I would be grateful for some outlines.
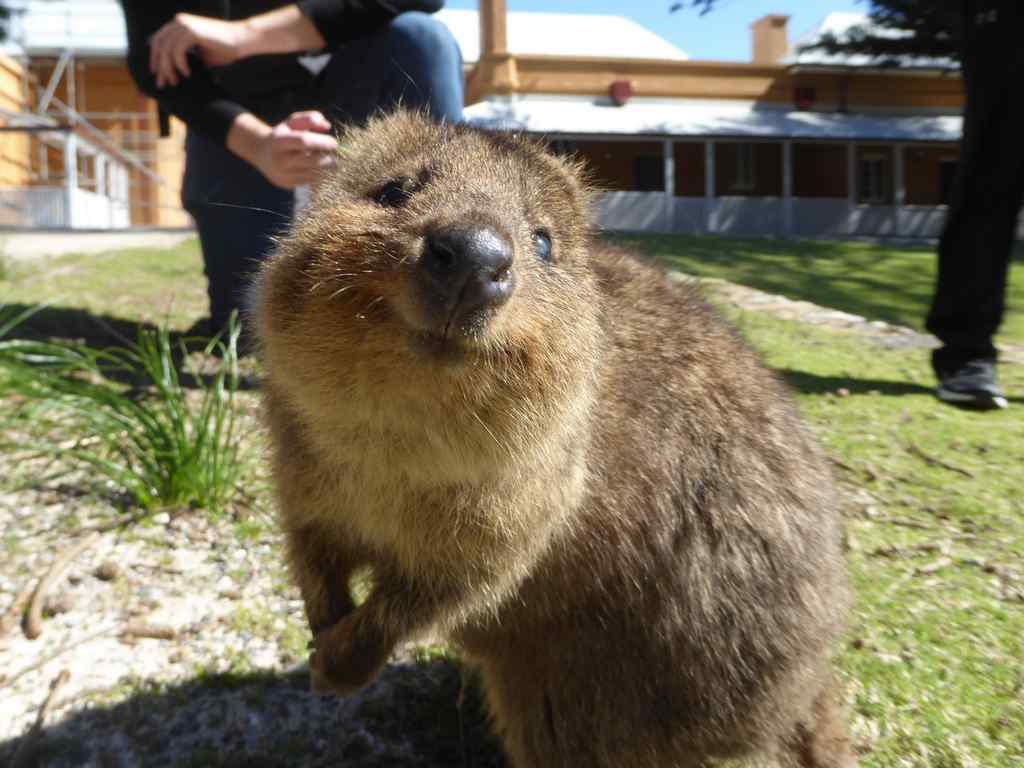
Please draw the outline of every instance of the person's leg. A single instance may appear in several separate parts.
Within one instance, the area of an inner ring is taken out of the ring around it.
[[[182,190],[182,204],[195,220],[201,245],[209,296],[211,327],[213,333],[223,328],[233,310],[243,310],[250,276],[272,247],[271,238],[290,223],[293,209],[293,192],[273,186],[260,172],[216,142],[190,131],[186,140],[186,164]]]
[[[1006,401],[995,382],[996,349],[993,339],[1004,315],[1006,286],[1019,209],[1024,199],[1024,164],[1017,155],[1008,155],[1003,148],[1012,145],[1024,129],[1024,115],[1013,107],[1014,97],[1009,89],[985,91],[983,99],[976,95],[967,105],[961,149],[961,171],[940,242],[936,288],[925,326],[943,343],[932,355],[932,366],[939,381],[938,396],[945,401],[978,407],[1005,407]]]
[[[400,104],[410,108],[426,108],[436,119],[454,122],[462,120],[463,94],[463,78],[461,52],[447,27],[431,15],[418,12],[407,12],[400,15],[372,35],[346,44],[337,49],[319,79],[321,109],[330,121],[342,123],[361,123],[376,111]]]

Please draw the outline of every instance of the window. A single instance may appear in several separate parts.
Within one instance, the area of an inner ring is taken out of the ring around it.
[[[664,191],[665,186],[664,167],[664,158],[660,155],[636,155],[633,163],[634,177],[634,189],[638,191]]]
[[[755,181],[754,145],[749,143],[740,143],[730,145],[734,154],[734,176],[729,191],[750,191],[754,189]]]
[[[876,204],[883,204],[888,202],[889,179],[888,156],[882,153],[866,153],[861,156],[859,201],[863,203]]]

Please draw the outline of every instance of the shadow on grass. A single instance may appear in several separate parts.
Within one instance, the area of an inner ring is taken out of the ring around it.
[[[672,235],[630,235],[614,233],[608,237],[614,241],[629,243],[689,274],[706,277],[721,277],[760,290],[814,303],[865,317],[918,328],[932,299],[935,275],[934,247],[880,245],[859,242],[753,239]]]
[[[893,396],[932,394],[933,388],[912,382],[875,379],[864,379],[841,376],[823,376],[803,371],[791,369],[776,369],[776,373],[783,377],[792,388],[801,393],[819,395],[835,393],[842,388],[852,394],[865,394],[872,393]]]
[[[78,341],[95,348],[123,346],[134,343],[140,331],[157,331],[157,326],[151,323],[143,323],[106,315],[96,315],[88,310],[68,307],[47,306],[40,309],[11,330],[7,337],[35,341],[46,341],[54,339]],[[7,304],[4,308],[15,314],[30,311],[36,305],[18,304]],[[172,341],[183,335],[173,332]]]
[[[821,395],[836,394],[841,388],[851,395],[873,394],[887,396],[926,395],[935,397],[935,388],[911,382],[876,379],[863,379],[841,376],[823,376],[793,369],[775,369],[777,374],[781,376],[793,390],[803,394]],[[1014,405],[1024,405],[1024,397],[1008,396],[1007,402]],[[970,411],[975,409],[963,405],[962,410]],[[948,404],[942,403],[941,408],[952,407]],[[936,404],[941,405],[937,398]]]
[[[47,306],[35,311],[12,329],[4,338],[41,342],[55,340],[81,343],[96,349],[103,349],[132,346],[138,341],[140,332],[157,332],[160,326],[147,322],[141,322],[105,315],[98,315],[84,309],[67,307]],[[181,343],[189,352],[202,351],[208,340],[188,331],[170,331],[169,339],[180,383],[187,388],[195,388],[200,381],[184,364],[184,357],[181,353]],[[122,371],[108,370],[104,373],[116,381],[130,385],[141,383]],[[24,304],[6,304],[3,308],[14,315],[33,310],[37,306]],[[256,388],[259,383],[252,375],[242,375],[237,389],[244,390]],[[202,379],[205,384],[212,382],[212,376],[203,374]]]
[[[118,704],[74,711],[23,746],[25,736],[0,744],[0,764],[11,765],[16,754],[24,766],[138,765],[223,768],[255,768],[341,766],[348,768],[453,768],[502,768],[505,764],[497,741],[491,736],[476,687],[468,678],[464,693],[462,668],[447,659],[389,666],[373,684],[358,694],[344,699],[315,697],[308,692],[308,673],[304,670],[282,676],[259,674],[226,674],[202,676],[179,684],[138,692]]]

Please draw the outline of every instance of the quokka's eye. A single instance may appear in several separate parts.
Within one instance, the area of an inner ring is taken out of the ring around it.
[[[387,182],[371,194],[373,201],[379,205],[390,208],[395,208],[403,206],[413,194],[421,187],[417,180],[407,177],[402,177]]]
[[[550,236],[546,230],[537,230],[533,233],[532,238],[536,254],[542,261],[550,261],[552,254],[552,245]]]

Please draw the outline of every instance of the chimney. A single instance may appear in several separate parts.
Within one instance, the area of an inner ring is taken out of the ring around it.
[[[480,41],[480,59],[482,60],[490,56],[507,54],[508,50],[507,37],[507,23],[506,4],[505,0],[479,0]]]
[[[762,17],[751,25],[753,54],[752,61],[757,64],[773,64],[779,62],[785,55],[788,49],[787,24],[790,16],[775,14],[770,14]]]

